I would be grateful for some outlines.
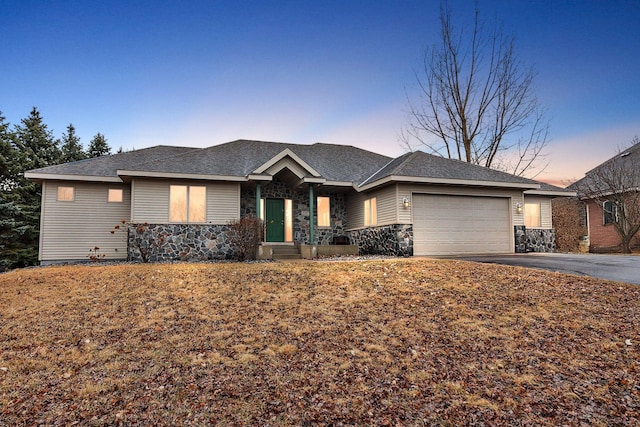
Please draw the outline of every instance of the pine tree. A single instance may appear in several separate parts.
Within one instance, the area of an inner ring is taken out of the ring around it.
[[[97,133],[92,139],[87,150],[87,155],[91,158],[98,157],[110,154],[111,150],[110,146],[107,143],[107,139],[101,133]]]
[[[18,152],[15,149],[12,143],[13,140],[12,135],[9,131],[9,124],[5,122],[5,118],[0,111],[0,194],[10,191],[16,184],[16,165]]]
[[[15,182],[7,199],[3,200],[4,203],[11,202],[13,206],[5,206],[6,211],[14,215],[15,223],[8,224],[19,230],[20,238],[14,242],[11,253],[14,265],[18,266],[35,264],[37,260],[38,236],[40,220],[41,192],[41,187],[23,176],[24,171],[48,166],[60,163],[62,157],[56,141],[35,106],[28,117],[21,120],[21,125],[16,125],[12,137],[14,152],[18,152],[13,163],[15,170]]]
[[[15,134],[16,138],[15,143],[22,156],[22,167],[26,170],[34,169],[52,165],[59,164],[61,160],[61,153],[58,147],[58,141],[55,140],[52,133],[44,122],[37,108],[34,106],[28,118],[20,120],[22,124],[15,127]]]
[[[62,135],[61,145],[62,163],[72,162],[84,159],[88,156],[86,154],[83,150],[83,147],[73,125],[70,123],[67,127],[67,132]]]

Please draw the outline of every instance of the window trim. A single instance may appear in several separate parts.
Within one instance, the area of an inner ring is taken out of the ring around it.
[[[74,202],[75,200],[75,186],[58,185],[56,194],[56,198],[58,202]],[[64,189],[71,190],[71,199],[61,198],[61,190]]]
[[[107,203],[124,203],[124,190],[120,188],[108,188],[107,195]],[[119,192],[119,200],[113,200],[111,199],[112,193],[113,192]]]
[[[317,228],[331,228],[331,198],[327,196],[318,196],[316,201],[317,211]],[[326,219],[328,220],[328,224],[321,224],[320,199],[326,199],[326,208],[327,206]]]
[[[202,224],[207,222],[207,185],[197,185],[175,184],[169,184],[169,208],[168,217],[169,223],[178,224]],[[195,187],[204,188],[204,198],[203,202],[204,208],[204,221],[194,221],[190,219],[191,213],[191,188]],[[184,221],[176,220],[172,220],[172,198],[171,196],[173,187],[180,187],[184,188],[186,193],[185,198],[185,210],[184,215],[185,219]]]
[[[364,219],[364,227],[374,226],[378,225],[377,224],[377,197],[371,197],[364,200],[364,213],[363,211]]]

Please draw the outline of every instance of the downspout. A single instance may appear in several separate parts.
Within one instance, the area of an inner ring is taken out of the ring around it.
[[[309,183],[309,245],[313,245],[315,241],[315,235],[314,237],[315,232],[314,211],[314,198],[313,185]]]

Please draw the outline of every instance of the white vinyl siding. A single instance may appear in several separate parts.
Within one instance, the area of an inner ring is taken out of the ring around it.
[[[226,224],[240,217],[240,183],[204,183],[200,181],[188,181],[141,179],[135,179],[132,184],[133,195],[132,200],[132,222],[144,222],[162,224],[169,222],[170,185],[183,185],[206,186],[206,222],[213,224]]]
[[[540,227],[532,227],[530,228],[551,229],[552,227],[552,215],[551,198],[546,197],[532,196],[525,196],[523,206],[526,211],[526,204],[540,204]]]
[[[393,224],[397,223],[397,218],[398,208],[402,201],[397,198],[396,186],[391,185],[380,190],[364,193],[350,194],[347,198],[346,202],[347,212],[347,225],[348,229],[356,229],[365,227],[365,211],[364,213],[365,200],[376,198],[376,217],[377,222],[374,226],[380,226]]]
[[[110,231],[123,220],[128,220],[130,212],[130,192],[127,185],[117,186],[113,184],[91,183],[76,183],[70,184],[66,182],[44,181],[42,187],[42,212],[39,255],[40,261],[88,260],[89,250],[97,246],[99,254],[104,254],[106,259],[125,259],[127,255],[126,242],[126,235],[122,233],[111,234]],[[58,201],[58,186],[74,187],[74,202]],[[108,192],[110,188],[123,190],[123,203],[108,203]]]

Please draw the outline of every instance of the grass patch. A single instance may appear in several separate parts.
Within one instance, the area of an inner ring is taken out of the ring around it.
[[[454,261],[388,260],[334,263],[72,266],[17,270],[0,276],[0,424],[12,425],[272,425],[475,425],[632,425],[640,423],[640,287],[580,277],[517,268]]]

